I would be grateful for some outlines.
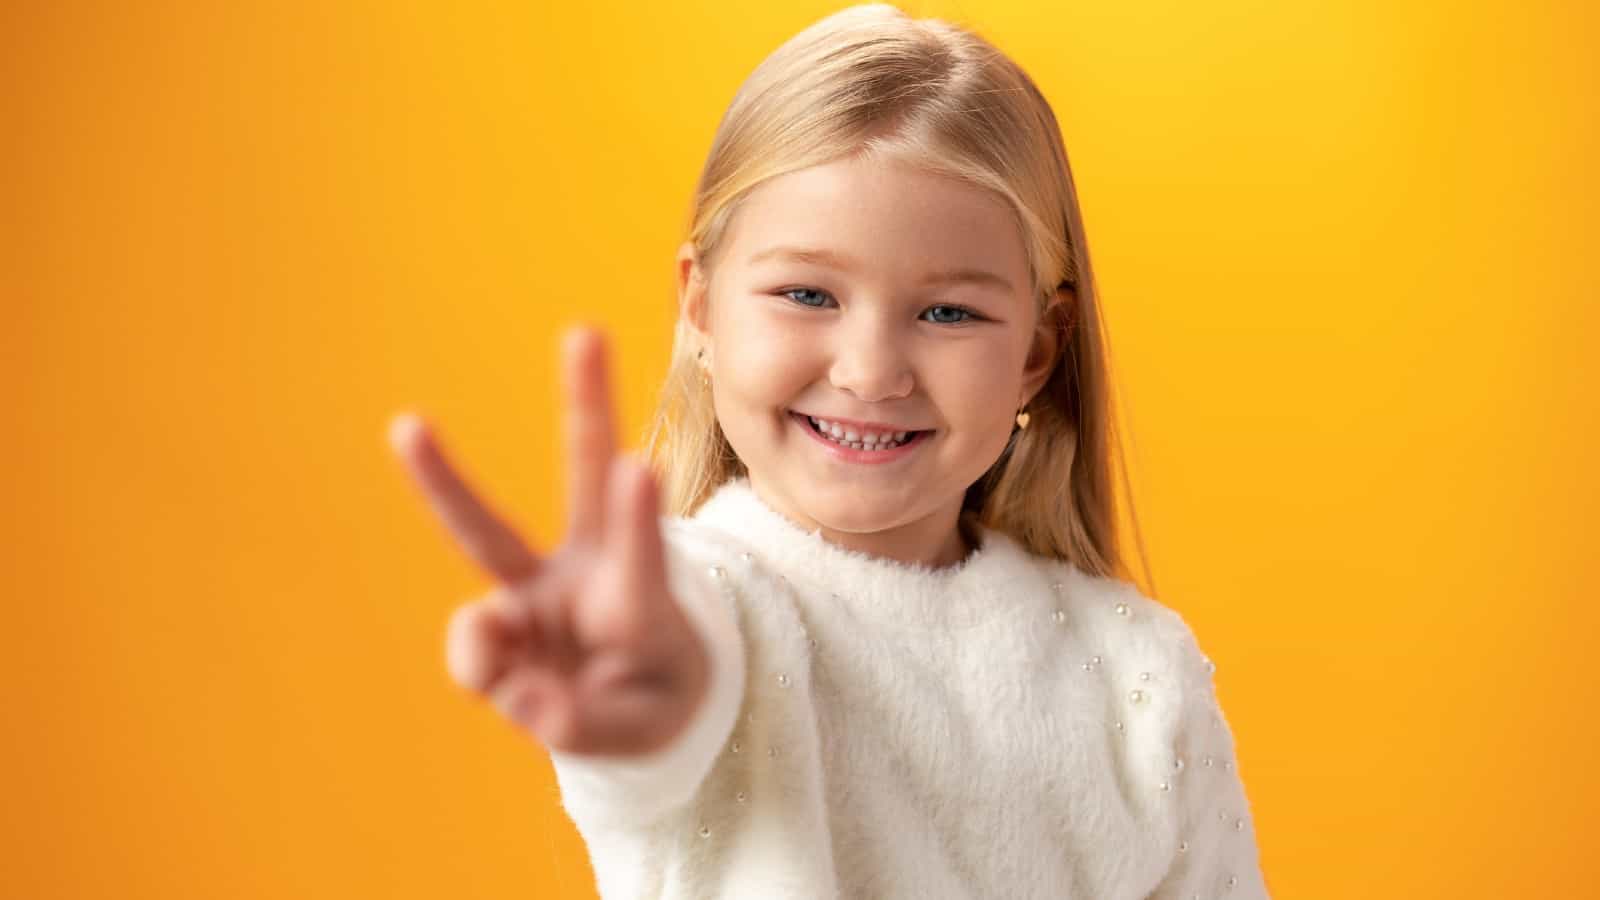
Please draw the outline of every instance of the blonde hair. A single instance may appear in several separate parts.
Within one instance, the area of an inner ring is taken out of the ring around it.
[[[728,223],[749,191],[770,178],[854,155],[907,163],[993,191],[1012,206],[1025,240],[1035,300],[1060,330],[1059,355],[1044,385],[1026,408],[1029,418],[987,473],[967,489],[962,515],[1008,534],[1034,554],[1068,561],[1087,573],[1132,579],[1132,568],[1117,535],[1113,484],[1120,473],[1151,593],[1153,586],[1124,471],[1113,473],[1113,462],[1123,462],[1113,422],[1109,358],[1075,189],[1054,111],[1026,73],[983,37],[939,19],[917,19],[887,3],[847,7],[803,29],[762,61],[740,88],[722,118],[697,186],[689,222],[689,238],[702,268],[709,273],[725,245]],[[647,440],[647,453],[662,482],[665,512],[689,516],[723,483],[747,473],[716,421],[711,392],[696,361],[692,327],[680,317],[669,369]]]

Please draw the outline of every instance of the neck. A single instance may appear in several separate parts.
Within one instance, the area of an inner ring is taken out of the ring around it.
[[[872,556],[885,558],[908,564],[937,569],[955,565],[965,559],[977,544],[976,536],[968,534],[960,518],[962,497],[958,496],[954,502],[924,517],[876,531],[864,532],[842,531],[813,520],[784,498],[768,490],[752,475],[750,479],[752,489],[765,504],[805,530],[819,532],[822,538],[835,545]]]

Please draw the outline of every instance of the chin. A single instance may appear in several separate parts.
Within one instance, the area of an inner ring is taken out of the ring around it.
[[[837,501],[819,500],[813,497],[810,501],[798,501],[801,511],[816,524],[833,531],[856,534],[868,534],[886,530],[902,524],[906,507],[899,497],[880,500],[875,500],[864,496],[851,486],[844,486]]]
[[[820,526],[834,532],[850,534],[871,534],[881,532],[894,527],[896,523],[884,516],[880,516],[856,514],[843,516],[832,516],[816,512],[809,517]]]

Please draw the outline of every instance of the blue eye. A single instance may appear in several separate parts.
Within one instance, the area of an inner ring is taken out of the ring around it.
[[[973,312],[963,307],[947,305],[937,305],[929,308],[926,312],[945,311],[960,314],[964,318],[950,319],[935,318],[928,320],[940,324],[957,324],[977,318]]]
[[[788,297],[790,295],[798,293],[810,293],[824,297],[828,296],[823,292],[808,288],[793,288],[784,290],[779,292],[780,295]],[[817,303],[812,303],[800,300],[794,300],[797,304],[817,308],[823,304]]]
[[[957,325],[981,320],[982,316],[969,308],[947,304],[938,304],[927,308],[921,318],[934,324]],[[824,308],[831,298],[826,292],[806,287],[798,287],[778,291],[777,295],[786,297],[798,305],[813,308]],[[812,295],[818,299],[814,302],[793,296],[794,295]],[[929,313],[935,313],[934,318],[926,318]]]

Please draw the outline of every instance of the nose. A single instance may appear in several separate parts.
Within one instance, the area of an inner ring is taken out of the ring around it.
[[[914,387],[914,378],[910,361],[901,340],[887,323],[859,321],[842,325],[835,337],[833,358],[829,371],[830,383],[836,388],[849,392],[865,403],[906,397]]]

